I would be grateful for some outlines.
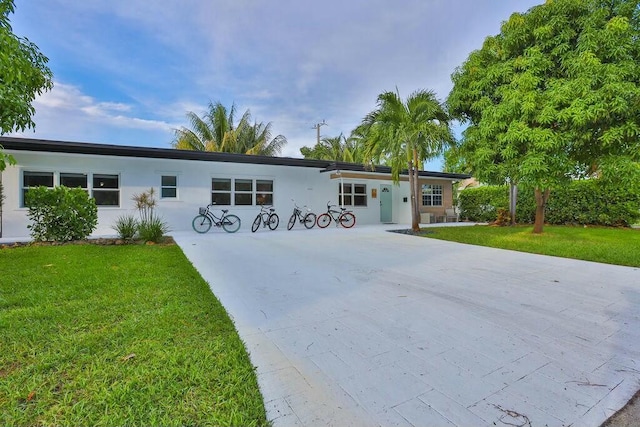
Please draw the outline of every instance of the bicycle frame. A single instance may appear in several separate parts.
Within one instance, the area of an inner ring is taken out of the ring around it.
[[[261,205],[261,209],[253,222],[251,230],[254,232],[260,227],[260,224],[262,224],[263,228],[268,226],[269,230],[275,230],[278,226],[279,222],[279,218],[274,209],[273,206],[267,206]]]
[[[224,219],[228,214],[228,210],[226,210],[222,209],[221,215],[220,217],[216,216],[214,212],[209,208],[214,205],[210,204],[205,208],[201,208],[199,209],[199,213],[206,216],[212,221],[213,225],[217,226],[221,225]]]
[[[355,216],[352,211],[345,208],[341,206],[340,210],[333,209],[337,205],[331,205],[329,200],[327,204],[327,211],[317,217],[317,223],[320,228],[325,228],[333,221],[335,222],[336,226],[341,225],[345,228],[350,228],[354,226],[356,220]]]
[[[214,204],[210,203],[205,207],[200,207],[198,211],[198,215],[192,220],[192,226],[195,231],[199,233],[205,233],[209,231],[212,226],[221,227],[228,233],[234,233],[241,227],[241,220],[236,215],[228,213],[228,209],[221,209],[221,213],[220,216],[216,215],[211,209]]]

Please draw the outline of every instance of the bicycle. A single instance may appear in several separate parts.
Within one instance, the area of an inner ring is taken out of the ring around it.
[[[256,217],[252,225],[251,232],[256,232],[262,222],[263,227],[268,226],[270,230],[274,230],[278,227],[279,223],[279,218],[275,211],[274,207],[268,206],[261,206],[261,211]]]
[[[199,214],[193,219],[192,224],[194,231],[202,234],[208,232],[212,226],[221,227],[228,233],[234,233],[241,227],[241,219],[235,215],[229,214],[227,209],[221,209],[222,213],[220,217],[216,216],[210,209],[215,204],[211,203],[206,208],[200,207],[199,210]]]
[[[302,209],[294,202],[294,207],[293,212],[289,220],[287,227],[288,230],[291,230],[295,224],[297,219],[303,225],[308,229],[313,228],[316,223],[316,215],[310,209],[303,205],[307,212],[303,217],[302,213]]]
[[[354,214],[350,211],[343,207],[341,207],[339,211],[331,209],[337,205],[330,205],[330,201],[327,204],[327,212],[322,214],[317,217],[317,225],[321,228],[326,228],[330,224],[332,220],[336,222],[336,226],[341,225],[345,228],[350,228],[354,226],[356,222],[356,218]]]

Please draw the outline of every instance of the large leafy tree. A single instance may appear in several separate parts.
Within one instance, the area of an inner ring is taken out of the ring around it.
[[[536,210],[534,233],[543,232],[545,205],[552,190],[577,177],[589,175],[596,170],[605,175],[609,173],[631,176],[640,157],[640,0],[549,0],[522,13],[515,13],[502,25],[500,34],[487,38],[481,49],[474,51],[452,76],[454,86],[448,98],[449,111],[468,125],[456,153],[480,180],[492,183],[512,182],[535,188]]]
[[[19,37],[13,33],[9,18],[9,14],[14,12],[14,0],[0,0],[0,135],[15,131],[23,131],[28,128],[34,128],[35,124],[32,119],[35,110],[32,104],[36,96],[52,88],[52,73],[46,65],[49,60],[39,50],[36,45],[25,38]],[[14,159],[2,151],[2,147],[0,145],[0,171],[4,170],[8,164],[15,163]]]
[[[408,171],[411,197],[412,229],[418,232],[420,217],[420,199],[419,172],[423,167],[425,161],[440,155],[446,145],[452,143],[454,139],[449,124],[449,117],[443,106],[437,99],[433,91],[419,90],[411,93],[404,102],[396,89],[396,92],[384,92],[378,96],[376,109],[367,115],[355,132],[361,136],[364,142],[364,150],[365,164],[370,164],[382,158],[391,167],[393,182],[399,183],[400,175],[404,170]]]
[[[175,131],[175,137],[172,143],[173,147],[179,149],[202,151],[209,151],[271,156],[277,156],[287,141],[285,137],[281,135],[272,138],[272,123],[252,122],[250,111],[246,110],[239,121],[235,124],[236,109],[234,104],[228,111],[220,102],[214,103],[210,102],[207,110],[202,118],[193,112],[187,112],[187,117],[190,123],[190,128],[183,127]]]
[[[360,140],[355,137],[346,137],[342,134],[336,137],[326,137],[321,139],[321,141],[312,147],[303,146],[300,150],[305,159],[333,160],[337,161],[355,163],[364,163],[364,155],[363,146]]]

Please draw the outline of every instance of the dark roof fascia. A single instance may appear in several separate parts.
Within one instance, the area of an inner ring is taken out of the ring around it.
[[[391,174],[392,170],[390,166],[374,166],[373,169],[360,164],[347,163],[343,162],[333,162],[323,170],[320,172],[346,171],[374,173],[387,174]],[[471,178],[471,175],[454,173],[427,171],[419,171],[419,176],[422,177],[443,178],[447,179],[460,180]],[[402,170],[400,175],[408,176],[408,170]]]
[[[302,167],[317,168],[322,172],[339,171],[369,172],[384,174],[391,174],[391,168],[387,166],[375,166],[372,171],[360,164],[322,160],[294,158],[288,157],[275,157],[228,153],[181,150],[170,148],[160,148],[129,146],[106,144],[61,141],[15,137],[0,136],[0,143],[6,150],[40,152],[64,153],[109,156],[147,158],[190,160],[252,164],[276,165]],[[470,178],[472,175],[425,171],[420,171],[419,175],[423,177],[429,177],[459,180]],[[407,171],[403,171],[400,175],[407,175]]]
[[[274,157],[227,153],[194,151],[190,150],[181,150],[170,148],[159,148],[127,146],[78,142],[69,142],[27,138],[7,137],[1,136],[0,143],[6,150],[42,152],[65,153],[110,156],[167,159],[194,160],[202,161],[277,165],[316,168],[322,169],[327,167],[332,162],[321,160],[315,160],[285,157]]]

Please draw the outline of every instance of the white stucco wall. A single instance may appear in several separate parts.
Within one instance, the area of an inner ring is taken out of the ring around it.
[[[22,171],[33,171],[96,174],[118,174],[120,178],[120,207],[98,207],[99,222],[93,236],[116,234],[112,228],[117,218],[124,214],[137,214],[131,197],[154,187],[158,200],[157,211],[174,231],[191,229],[191,221],[198,211],[198,207],[207,205],[211,200],[211,181],[212,177],[265,179],[274,180],[274,206],[280,218],[280,229],[284,230],[293,207],[292,198],[301,206],[308,205],[317,215],[325,211],[327,201],[338,204],[338,179],[331,179],[331,173],[320,173],[320,169],[303,167],[215,162],[188,160],[141,158],[77,154],[12,151],[6,150],[16,158],[18,164],[7,168],[3,173],[3,183],[6,196],[3,212],[3,237],[25,237],[29,235],[27,209],[20,207],[22,194]],[[391,181],[359,179],[350,179],[343,182],[367,183],[367,207],[351,207],[357,218],[357,224],[371,224],[380,222],[379,198],[372,198],[371,189],[376,187],[380,196],[379,184],[391,184]],[[409,197],[409,186],[405,182],[393,187],[393,222],[410,224],[409,203],[402,202],[404,197]],[[174,200],[160,200],[160,181],[162,175],[176,175],[178,179],[178,198]],[[242,231],[250,231],[251,224],[259,210],[259,206],[224,206],[242,219]]]

